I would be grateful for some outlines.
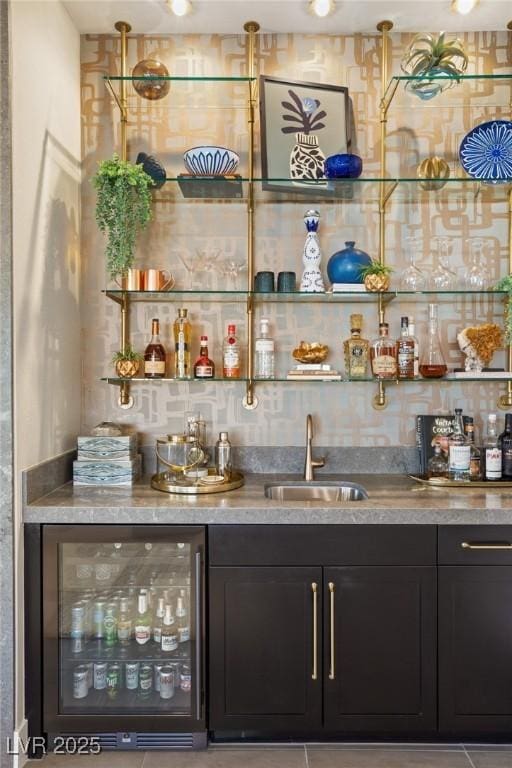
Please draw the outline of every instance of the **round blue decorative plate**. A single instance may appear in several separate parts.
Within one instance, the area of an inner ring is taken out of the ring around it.
[[[479,125],[472,129],[464,138],[461,143],[459,152],[460,162],[465,171],[473,178],[495,183],[512,181],[512,121],[504,120],[493,120]]]

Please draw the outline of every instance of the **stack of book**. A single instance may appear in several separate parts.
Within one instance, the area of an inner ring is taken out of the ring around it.
[[[332,283],[332,293],[367,293],[366,287],[364,283]]]
[[[136,434],[116,436],[77,436],[78,450],[77,458],[73,465],[73,485],[104,486],[115,486],[130,485],[141,475],[141,455],[138,451],[138,443]]]
[[[325,381],[329,380],[338,381],[342,378],[338,371],[332,369],[329,364],[319,363],[318,364],[312,363],[299,363],[287,373],[287,379],[293,380],[312,381]]]

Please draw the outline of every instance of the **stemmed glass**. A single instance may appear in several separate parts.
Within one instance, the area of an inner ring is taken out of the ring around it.
[[[419,239],[411,236],[406,238],[407,247],[410,264],[403,272],[400,279],[400,290],[407,291],[421,291],[425,289],[427,281],[425,275],[416,265],[416,259],[420,254],[421,243]]]
[[[477,291],[485,289],[487,284],[487,272],[484,260],[484,238],[477,238],[469,239],[466,241],[469,245],[470,255],[470,269],[465,273],[464,284],[466,288]]]
[[[238,286],[238,275],[247,271],[247,264],[245,261],[239,262],[233,259],[227,259],[219,264],[222,274],[228,279],[228,290],[237,290]]]
[[[177,251],[178,258],[184,266],[187,272],[188,280],[187,290],[193,290],[196,286],[194,276],[197,272],[201,274],[201,283],[198,287],[204,289],[209,287],[210,277],[210,273],[215,269],[215,263],[218,258],[220,251],[207,248],[203,249],[196,249],[195,254],[191,254],[189,250]]]
[[[448,265],[448,259],[450,238],[446,237],[435,237],[436,247],[435,267],[430,276],[430,288],[433,290],[442,290],[446,291],[453,290],[456,283],[456,274]]]

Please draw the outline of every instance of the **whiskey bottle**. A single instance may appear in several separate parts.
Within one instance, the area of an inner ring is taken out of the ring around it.
[[[190,345],[191,339],[191,328],[188,319],[188,310],[184,308],[179,308],[178,315],[174,322],[173,329],[175,352],[175,378],[180,379],[191,379]]]
[[[434,448],[434,455],[429,459],[427,467],[427,474],[429,478],[434,477],[447,477],[448,473],[448,464],[446,458],[443,454],[441,445],[437,442]]]
[[[223,343],[223,378],[240,378],[240,357],[239,346],[235,335],[236,333],[236,326],[233,324],[228,324],[227,336],[226,336]]]
[[[462,413],[462,409],[455,409],[455,417],[453,431],[449,437],[449,479],[456,481],[470,481],[470,445],[464,433]]]
[[[214,378],[215,372],[215,366],[213,361],[209,358],[208,347],[208,337],[202,334],[200,342],[200,353],[194,365],[194,378],[207,379]]]
[[[160,341],[159,334],[159,320],[155,317],[152,321],[152,334],[151,339],[144,352],[144,376],[147,378],[162,378],[165,376],[166,362],[166,353],[164,348]]]
[[[496,426],[496,414],[492,413],[488,416],[487,434],[484,442],[485,458],[485,480],[500,480],[502,477],[502,449],[499,443]]]
[[[502,475],[504,479],[511,480],[512,478],[512,414],[508,413],[505,416],[505,428],[499,439],[502,451]]]
[[[176,650],[178,646],[178,634],[175,620],[172,612],[172,608],[170,605],[166,605],[161,635],[161,650],[164,652],[168,652]]]
[[[474,438],[474,421],[472,417],[465,417],[464,424],[466,436],[470,446],[470,480],[473,481],[481,480],[482,478],[481,453],[479,448],[475,445]]]
[[[351,337],[343,342],[345,369],[345,373],[349,379],[364,379],[367,375],[369,344],[367,340],[361,337],[362,323],[364,317],[360,314],[350,314]]]
[[[397,373],[396,350],[396,344],[389,337],[389,327],[388,323],[383,322],[379,324],[379,338],[372,342],[370,353],[372,372],[375,377],[379,379],[395,379]]]
[[[401,317],[401,335],[397,340],[397,378],[402,380],[413,379],[414,375],[415,345],[414,339],[409,337],[409,324],[408,317]]]

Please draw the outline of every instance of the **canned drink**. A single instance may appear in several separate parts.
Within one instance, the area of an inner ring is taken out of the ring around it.
[[[139,693],[142,698],[146,698],[151,695],[153,684],[153,670],[150,664],[144,664],[140,666],[139,677]]]
[[[169,699],[173,697],[175,693],[175,681],[174,670],[168,666],[163,666],[160,671],[160,698],[165,699]]]
[[[84,666],[86,666],[88,670],[88,676],[87,681],[88,687],[90,690],[93,686],[93,662],[84,662]]]
[[[84,602],[81,601],[74,604],[71,609],[71,628],[70,632],[71,642],[71,649],[73,653],[79,653],[84,649],[85,641],[85,618],[86,606]]]
[[[110,603],[106,605],[104,615],[103,628],[105,644],[108,648],[116,644],[117,638],[117,607],[115,603]]]
[[[154,688],[156,692],[160,692],[160,674],[163,667],[168,666],[165,662],[156,662],[154,665]]]
[[[87,697],[89,689],[88,680],[89,671],[87,665],[80,665],[75,668],[73,674],[73,698],[80,699]]]
[[[104,614],[106,602],[103,600],[98,600],[94,602],[93,613],[93,637],[98,639],[103,638],[104,634]]]
[[[126,662],[125,667],[125,685],[127,689],[134,690],[138,689],[139,679],[139,674],[140,662]]]
[[[180,686],[181,690],[189,692],[191,689],[191,670],[189,665],[182,664],[180,675]]]
[[[98,662],[94,664],[94,689],[99,690],[104,690],[107,686],[107,662]]]
[[[106,675],[106,685],[107,693],[110,699],[114,699],[117,698],[119,692],[121,679],[121,669],[120,665],[116,663],[108,664]]]

